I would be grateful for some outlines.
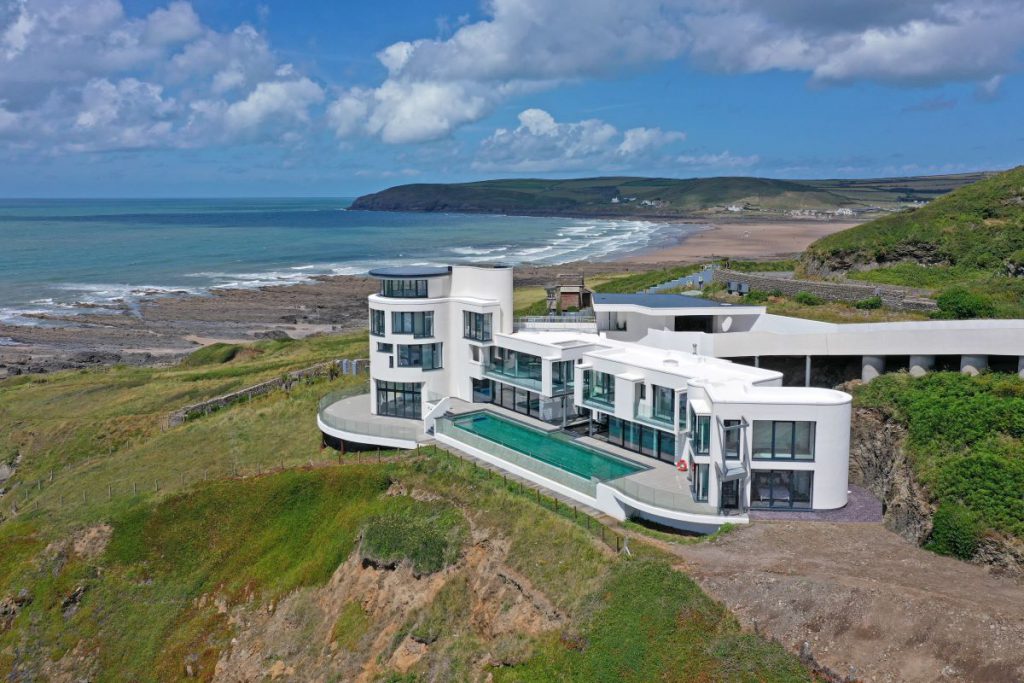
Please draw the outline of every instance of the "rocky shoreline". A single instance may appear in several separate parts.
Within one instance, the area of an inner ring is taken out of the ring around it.
[[[79,313],[67,315],[37,315],[38,325],[0,324],[0,379],[12,376],[117,364],[154,365],[174,363],[198,347],[219,341],[249,343],[271,335],[301,338],[314,334],[355,332],[366,328],[366,296],[377,289],[377,280],[362,276],[323,276],[306,283],[247,289],[215,289],[207,295],[166,295],[145,297],[136,305],[122,304],[111,308],[82,307]],[[581,262],[551,266],[516,266],[516,286],[536,286],[548,284],[560,272],[588,275],[648,270],[660,264],[615,262]]]

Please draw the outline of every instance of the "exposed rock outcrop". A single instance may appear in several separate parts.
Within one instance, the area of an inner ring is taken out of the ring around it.
[[[906,428],[882,410],[858,407],[853,412],[851,423],[850,462],[850,483],[866,487],[883,502],[883,521],[886,527],[918,545],[925,543],[931,533],[932,521],[936,506],[929,493],[916,479],[905,450]],[[1024,576],[1024,540],[989,532],[981,540],[972,562],[988,566],[997,572],[1017,576]]]

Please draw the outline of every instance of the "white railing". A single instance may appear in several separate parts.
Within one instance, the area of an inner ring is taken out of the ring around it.
[[[593,314],[577,315],[568,314],[559,316],[528,316],[516,318],[514,322],[514,331],[535,330],[542,331],[546,330],[553,331],[575,331],[593,333],[597,332],[596,318]]]
[[[480,450],[495,458],[516,466],[596,499],[596,480],[587,479],[539,460],[505,445],[458,427],[446,416],[435,421],[435,433],[447,436],[455,440]]]

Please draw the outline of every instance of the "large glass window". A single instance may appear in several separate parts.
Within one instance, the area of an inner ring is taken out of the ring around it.
[[[489,313],[479,313],[468,311],[464,311],[464,338],[484,342],[488,342],[492,340],[492,322],[493,314]]]
[[[687,394],[685,391],[678,396],[678,428],[682,430],[687,430]]]
[[[385,311],[376,309],[370,309],[370,333],[375,336],[385,336]]]
[[[707,455],[710,451],[710,440],[711,424],[709,415],[697,415],[691,407],[689,421],[692,430],[691,441],[694,452],[699,455]]]
[[[415,337],[420,338],[433,337],[433,311],[426,311],[424,312],[392,312],[392,334],[411,334]]]
[[[671,424],[674,418],[674,392],[672,389],[655,385],[652,385],[653,391],[653,416],[655,419],[667,422]]]
[[[741,420],[733,419],[728,419],[723,421],[723,451],[726,459],[739,459],[740,455],[741,424]]]
[[[694,501],[706,502],[708,500],[709,476],[710,465],[704,464],[696,464],[694,476],[695,484]]]
[[[613,407],[615,400],[615,378],[612,374],[591,370],[584,370],[584,401],[598,404],[609,407]]]
[[[442,365],[442,343],[410,345],[398,345],[398,367],[414,367],[426,370],[440,369]]]
[[[674,462],[675,454],[675,435],[648,426],[614,417],[609,415],[607,438],[608,442],[626,449],[668,462]]]
[[[552,365],[553,394],[557,395],[572,392],[574,387],[574,365],[572,361],[554,361]]]
[[[813,471],[772,470],[755,470],[752,477],[751,494],[751,507],[764,507],[798,509],[811,509],[813,486]]]
[[[376,380],[377,394],[377,414],[386,416],[419,419],[421,415],[421,383],[401,383]]]
[[[398,279],[396,280],[382,280],[381,285],[380,294],[385,297],[402,298],[424,298],[428,296],[428,281],[424,279],[410,280]]]
[[[756,459],[778,459],[812,461],[814,457],[815,423],[807,421],[769,421],[755,420],[753,424],[752,445],[752,456]]]

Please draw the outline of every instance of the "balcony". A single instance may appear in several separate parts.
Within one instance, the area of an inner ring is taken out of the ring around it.
[[[583,396],[583,402],[585,406],[595,408],[607,412],[614,411],[615,403],[615,399],[614,392],[596,392],[590,387],[586,387]]]
[[[542,380],[525,372],[507,369],[487,361],[484,365],[483,372],[484,376],[495,380],[537,392],[541,392],[542,388]]]

